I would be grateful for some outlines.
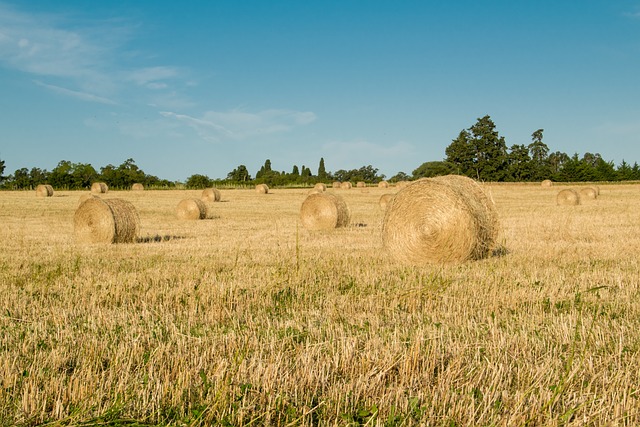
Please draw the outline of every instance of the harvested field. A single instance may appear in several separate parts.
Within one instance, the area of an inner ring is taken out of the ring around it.
[[[45,203],[30,191],[0,192],[0,242],[0,382],[0,425],[387,425],[391,426],[550,425],[640,425],[640,258],[640,185],[602,185],[599,200],[567,208],[556,204],[556,193],[566,187],[556,182],[552,191],[537,184],[482,185],[495,202],[500,222],[497,251],[487,259],[451,265],[415,267],[397,264],[382,250],[380,197],[391,189],[371,187],[368,193],[327,189],[343,197],[351,212],[350,226],[321,232],[305,230],[300,223],[300,207],[310,189],[278,189],[267,197],[256,197],[255,189],[225,190],[225,203],[216,203],[216,221],[180,221],[175,214],[176,200],[201,197],[201,190],[137,192],[111,190],[100,197],[125,199],[134,205],[141,219],[138,242],[112,245],[79,245],[74,242],[73,216],[83,192],[59,191]]]

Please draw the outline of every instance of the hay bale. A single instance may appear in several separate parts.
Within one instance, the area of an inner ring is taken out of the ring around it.
[[[598,194],[597,190],[593,187],[584,187],[579,190],[580,199],[584,199],[582,198],[594,200],[598,198]]]
[[[130,202],[119,199],[103,199],[96,197],[89,197],[77,207],[74,217],[74,228],[75,238],[78,243],[132,243],[136,241],[140,230],[140,222],[138,214],[135,208]]]
[[[401,189],[409,185],[409,182],[407,181],[399,181],[394,185],[398,188]]]
[[[343,182],[340,184],[340,188],[343,189],[351,189],[352,187],[352,186],[351,182]]]
[[[143,191],[144,189],[144,185],[140,183],[133,183],[131,189],[133,191]]]
[[[378,188],[388,188],[389,186],[388,182],[386,181],[380,181],[378,184]]]
[[[317,183],[314,185],[314,189],[318,190],[318,191],[322,192],[326,191],[327,187],[324,183]]]
[[[91,188],[91,192],[93,193],[100,194],[107,193],[108,189],[108,187],[106,183],[102,182],[96,182],[92,184]]]
[[[543,187],[549,187],[553,186],[553,182],[551,180],[547,179],[543,180],[541,183],[542,188]]]
[[[559,192],[556,197],[557,205],[580,205],[580,198],[579,193],[572,189],[564,189]]]
[[[269,192],[269,188],[266,183],[265,185],[264,183],[262,184],[258,184],[255,186],[255,190],[257,194],[266,194]]]
[[[379,202],[380,208],[385,211],[387,207],[391,201],[393,199],[394,195],[389,193],[385,193],[387,194],[384,194],[380,197]]]
[[[302,204],[300,212],[300,219],[302,224],[306,229],[313,230],[324,230],[345,227],[349,224],[350,218],[350,212],[347,205],[341,197],[337,195],[329,193],[316,193],[308,196]]]
[[[340,189],[342,183],[338,181],[334,181],[332,184],[332,188],[336,189]]]
[[[36,187],[36,196],[39,197],[49,197],[53,196],[54,191],[52,186],[47,184],[41,184]]]
[[[219,190],[215,188],[208,188],[202,191],[201,200],[207,202],[219,202],[221,199],[221,194]]]
[[[92,198],[98,198],[98,196],[94,196],[96,195],[90,193],[86,193],[81,196],[78,201],[78,206],[79,206],[85,201]]]
[[[399,261],[415,264],[461,262],[483,258],[489,255],[495,242],[490,240],[490,225],[485,222],[492,216],[485,211],[485,204],[470,192],[463,190],[461,185],[453,185],[445,180],[421,179],[405,187],[396,194],[386,209],[383,225],[383,244],[387,251]]]
[[[176,213],[178,219],[189,220],[196,220],[205,219],[207,215],[207,208],[205,204],[202,200],[194,198],[186,199],[179,202],[177,206]]]
[[[364,188],[366,187],[366,183],[362,181],[358,181],[356,184],[356,187],[359,188]]]

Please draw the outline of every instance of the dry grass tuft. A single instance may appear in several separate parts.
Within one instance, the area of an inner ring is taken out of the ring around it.
[[[258,184],[255,186],[255,190],[257,194],[266,194],[269,192],[269,188],[268,185],[263,183],[264,184]]]
[[[422,179],[414,182],[397,193],[387,208],[383,224],[383,245],[398,260],[414,264],[460,262],[485,258],[494,245],[497,225],[493,220],[497,217],[488,204],[472,186],[454,177],[443,179]]]
[[[131,189],[133,191],[143,191],[144,189],[144,185],[141,183],[133,183]]]
[[[120,199],[110,199],[106,200],[95,197],[91,197],[80,204],[74,215],[74,231],[76,242],[81,243],[131,243],[136,241],[140,230],[140,222],[138,214],[135,208],[130,202]]]
[[[386,193],[381,196],[379,200],[379,205],[382,210],[386,210],[387,207],[389,203],[393,200],[394,194],[388,193]]]
[[[316,193],[308,196],[302,204],[300,212],[300,219],[302,224],[306,229],[313,230],[324,230],[345,227],[349,224],[350,218],[350,212],[346,203],[340,196],[328,193]]]
[[[107,193],[108,189],[108,187],[106,183],[102,182],[96,182],[92,184],[91,188],[91,192],[93,193],[100,194]]]
[[[201,200],[207,202],[219,202],[221,199],[221,194],[219,190],[215,188],[208,188],[202,191]]]
[[[207,208],[205,204],[202,200],[194,198],[190,198],[188,199],[184,199],[177,204],[176,213],[178,219],[187,220],[196,220],[205,219],[207,215]]]
[[[553,186],[553,182],[551,180],[547,179],[543,180],[541,183],[542,188],[543,187],[549,187]]]
[[[53,196],[54,191],[52,186],[47,184],[41,184],[36,187],[36,196],[39,197],[49,197]]]
[[[575,190],[571,189],[564,189],[557,194],[556,199],[557,205],[580,205],[580,195]]]
[[[579,190],[580,199],[581,198],[589,199],[593,200],[597,199],[598,195],[598,191],[593,187],[584,187]]]

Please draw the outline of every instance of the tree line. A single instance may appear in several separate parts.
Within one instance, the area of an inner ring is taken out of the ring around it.
[[[515,144],[508,147],[504,137],[500,136],[491,117],[486,114],[470,127],[461,131],[445,149],[445,159],[437,161],[426,161],[409,174],[401,171],[389,178],[390,182],[405,181],[454,173],[485,181],[533,182],[548,179],[559,182],[640,180],[640,168],[637,163],[630,165],[624,160],[616,167],[612,161],[605,161],[599,153],[584,153],[581,157],[576,153],[571,156],[559,151],[552,152],[543,141],[544,128],[533,131],[529,144]],[[31,169],[22,168],[4,177],[5,162],[0,159],[0,189],[32,189],[41,184],[49,184],[58,189],[88,189],[93,182],[100,181],[115,189],[129,189],[133,183],[141,183],[149,188],[171,188],[184,185],[188,188],[198,189],[219,185],[252,185],[263,183],[273,186],[304,186],[320,182],[341,181],[376,183],[387,178],[371,165],[354,169],[331,172],[326,169],[324,159],[320,158],[315,174],[310,167],[293,165],[290,172],[274,170],[269,158],[253,177],[245,165],[239,165],[229,172],[225,178],[214,179],[202,174],[191,175],[184,183],[166,180],[147,174],[138,167],[133,159],[126,159],[119,167],[110,164],[97,171],[91,164],[73,163],[62,159],[51,172],[35,167]]]

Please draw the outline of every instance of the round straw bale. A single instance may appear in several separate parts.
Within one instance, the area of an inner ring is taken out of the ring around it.
[[[402,188],[406,187],[409,183],[408,181],[399,181],[394,185],[398,188]]]
[[[596,189],[592,187],[584,187],[579,190],[580,199],[581,198],[591,199],[593,200],[597,198],[598,197],[598,193]]]
[[[341,188],[341,185],[342,183],[338,181],[334,181],[332,184],[332,188],[337,189]]]
[[[383,223],[383,245],[398,261],[416,264],[460,262],[483,258],[488,255],[494,242],[490,241],[486,222],[489,215],[480,211],[485,208],[482,203],[470,196],[468,192],[461,191],[460,186],[451,185],[445,181],[432,179],[422,179],[409,184],[397,193],[387,207]]]
[[[388,188],[389,186],[388,182],[386,181],[380,181],[378,184],[378,188]]]
[[[580,195],[575,190],[571,189],[564,189],[559,192],[556,197],[557,205],[580,205]]]
[[[131,190],[136,191],[143,191],[144,189],[144,185],[140,183],[136,183],[132,184]]]
[[[389,193],[385,193],[387,194],[384,194],[380,197],[379,202],[380,208],[385,211],[388,205],[391,201],[393,199],[394,195]]]
[[[92,184],[91,188],[91,192],[100,194],[101,193],[107,193],[108,189],[108,187],[106,183],[102,182],[96,182]]]
[[[269,192],[269,188],[268,185],[263,183],[264,184],[257,184],[255,187],[255,189],[256,193],[261,194],[266,194]]]
[[[194,220],[205,219],[207,214],[207,208],[205,204],[202,200],[194,198],[186,199],[179,202],[177,206],[176,214],[178,219],[189,220]]]
[[[79,206],[85,201],[88,199],[93,198],[97,198],[99,197],[91,193],[87,193],[80,196],[78,203],[78,207]]]
[[[364,188],[366,187],[366,183],[362,181],[358,181],[356,184],[356,187],[359,188]]]
[[[76,241],[80,243],[131,243],[136,241],[140,230],[140,222],[138,214],[135,208],[130,202],[119,199],[101,199],[97,197],[90,197],[79,205],[74,215],[74,230]]]
[[[340,186],[341,189],[351,189],[352,187],[352,183],[350,182],[342,182]]]
[[[47,184],[41,184],[36,187],[36,196],[41,197],[49,197],[53,196],[54,191],[52,186]]]
[[[314,189],[319,190],[321,192],[322,192],[326,191],[327,187],[324,183],[317,183],[314,185]]]
[[[201,200],[205,201],[206,202],[219,202],[221,199],[221,194],[219,190],[215,188],[208,188],[202,191]]]
[[[308,196],[302,204],[300,212],[300,217],[302,225],[309,230],[324,230],[345,227],[349,224],[350,218],[350,212],[347,205],[341,197],[337,195],[329,193],[316,193]]]
[[[547,179],[543,180],[541,183],[542,188],[543,187],[549,187],[553,186],[553,182],[551,180]]]

